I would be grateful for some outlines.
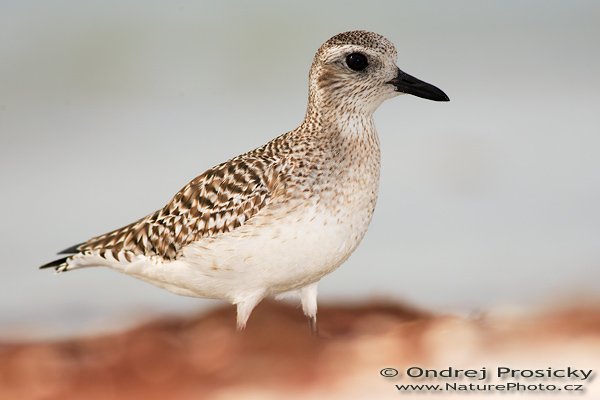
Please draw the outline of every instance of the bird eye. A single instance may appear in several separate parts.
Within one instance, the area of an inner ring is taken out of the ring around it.
[[[349,54],[346,58],[346,63],[350,69],[357,71],[361,71],[365,69],[368,65],[368,60],[366,56],[364,54],[360,53],[351,53],[353,54]]]

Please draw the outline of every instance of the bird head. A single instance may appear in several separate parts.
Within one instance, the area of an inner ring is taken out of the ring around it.
[[[364,31],[351,31],[335,35],[323,44],[316,53],[309,75],[310,95],[309,101],[319,103],[319,107],[341,109],[345,112],[362,112],[373,113],[383,101],[401,94],[409,94],[435,101],[449,101],[448,97],[443,91],[400,70],[396,64],[397,52],[393,44],[386,38],[376,33]]]

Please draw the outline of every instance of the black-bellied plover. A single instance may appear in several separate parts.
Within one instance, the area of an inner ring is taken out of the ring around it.
[[[309,99],[305,119],[299,127],[274,139],[261,147],[243,154],[210,169],[194,179],[179,191],[165,207],[131,224],[62,251],[67,256],[40,267],[53,267],[60,272],[84,267],[103,266],[131,275],[180,295],[227,300],[237,306],[237,327],[243,329],[253,309],[263,298],[296,292],[312,328],[316,332],[317,284],[321,278],[341,265],[355,249],[367,230],[376,204],[380,170],[380,151],[378,137],[373,120],[373,113],[384,100],[405,93],[436,101],[450,100],[442,91],[403,72],[396,65],[397,52],[392,43],[379,34],[363,31],[352,31],[339,34],[326,41],[316,53],[309,74]]]

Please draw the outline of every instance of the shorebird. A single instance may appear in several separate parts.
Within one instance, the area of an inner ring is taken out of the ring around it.
[[[211,168],[188,183],[161,209],[124,227],[96,237],[57,253],[67,256],[44,265],[40,268],[54,267],[59,273],[85,267],[104,266],[141,279],[180,295],[227,300],[237,306],[237,328],[243,330],[253,309],[262,299],[294,293],[299,296],[303,311],[313,332],[317,329],[317,284],[320,279],[340,266],[353,252],[367,231],[377,201],[380,169],[380,146],[372,115],[383,101],[405,93],[436,101],[450,100],[443,91],[404,72],[396,66],[397,52],[393,44],[381,35],[365,31],[351,31],[334,35],[318,49],[310,68],[308,105],[304,120],[297,128],[278,137],[264,145]]]

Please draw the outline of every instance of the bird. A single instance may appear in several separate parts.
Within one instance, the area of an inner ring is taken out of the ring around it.
[[[308,78],[308,103],[304,119],[298,127],[273,139],[260,147],[242,154],[209,169],[189,182],[162,208],[124,227],[95,237],[57,253],[64,257],[41,266],[62,272],[89,267],[106,267],[140,279],[179,295],[225,300],[236,307],[237,330],[243,330],[254,308],[265,298],[279,298],[292,295],[298,298],[312,333],[317,334],[317,285],[321,279],[344,263],[357,247],[368,229],[377,202],[380,172],[380,144],[373,117],[375,110],[386,100],[402,94],[443,102],[450,100],[443,91],[406,73],[397,67],[397,51],[394,45],[382,35],[364,30],[355,30],[337,34],[322,44],[313,58]]]

